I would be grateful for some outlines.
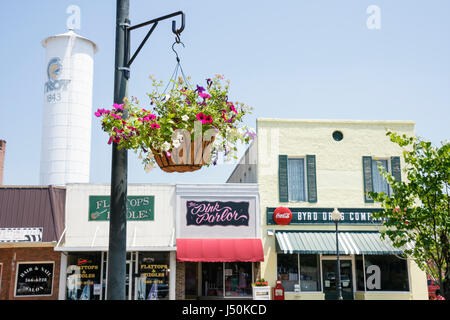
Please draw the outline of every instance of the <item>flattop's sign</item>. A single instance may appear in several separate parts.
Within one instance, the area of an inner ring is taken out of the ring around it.
[[[330,216],[335,208],[289,208],[292,213],[292,219],[289,225],[314,224],[330,224],[334,223]],[[369,208],[337,208],[342,214],[340,224],[381,224],[382,220],[378,219],[372,218],[372,213],[384,210],[383,209]],[[274,210],[277,208],[269,207],[267,209],[267,224],[272,225],[276,224],[273,218]]]
[[[154,220],[154,196],[127,196],[127,220],[138,221]],[[110,208],[110,196],[89,196],[89,221],[105,221],[109,220]]]
[[[202,225],[211,226],[249,226],[249,202],[234,202],[230,201],[226,202],[214,201],[186,201],[186,215],[187,225],[202,226]]]

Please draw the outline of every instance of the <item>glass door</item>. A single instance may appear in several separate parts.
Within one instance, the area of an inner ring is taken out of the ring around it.
[[[326,300],[337,300],[338,296],[337,283],[337,260],[322,260],[322,268],[323,290]],[[342,289],[342,296],[344,300],[353,300],[353,292],[352,269],[352,264],[351,260],[340,260],[340,269]]]

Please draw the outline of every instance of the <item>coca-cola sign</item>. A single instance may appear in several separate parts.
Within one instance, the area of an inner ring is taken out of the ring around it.
[[[277,225],[286,225],[290,223],[292,219],[292,213],[290,209],[285,207],[279,207],[274,211],[273,215],[273,219]]]
[[[209,226],[249,226],[249,202],[234,202],[230,201],[226,202],[214,201],[187,201],[186,204],[187,212],[186,217],[187,221],[187,225],[204,226],[204,225]]]

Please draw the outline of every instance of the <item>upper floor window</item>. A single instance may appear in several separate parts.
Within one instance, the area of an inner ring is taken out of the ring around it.
[[[317,202],[316,173],[316,160],[315,155],[307,155],[303,158],[290,158],[286,155],[279,155],[279,202],[301,201]]]
[[[306,201],[305,190],[305,168],[304,159],[298,158],[294,158],[292,159],[288,159],[288,195],[289,201]]]
[[[370,192],[384,193],[389,195],[391,191],[388,183],[381,173],[378,167],[380,167],[385,171],[389,172],[393,175],[395,179],[399,181],[401,180],[401,176],[400,157],[392,157],[389,159],[381,159],[375,158],[368,156],[363,156],[363,167],[364,189],[365,202],[374,202],[367,193]]]

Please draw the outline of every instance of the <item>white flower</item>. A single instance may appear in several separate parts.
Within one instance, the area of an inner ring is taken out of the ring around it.
[[[185,122],[189,120],[189,116],[188,115],[184,115],[180,118]]]
[[[171,144],[167,142],[164,142],[162,146],[163,150],[165,151],[169,151],[171,148]]]
[[[165,97],[165,101],[168,101],[170,99],[170,95],[168,94],[166,94]]]
[[[179,148],[181,144],[180,140],[173,140],[172,143],[175,148]]]

